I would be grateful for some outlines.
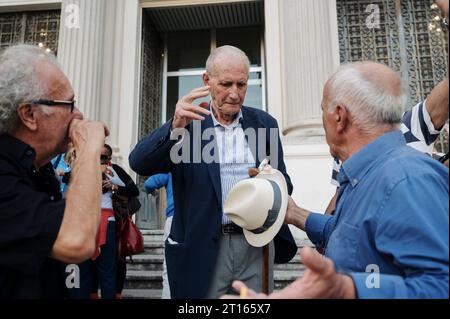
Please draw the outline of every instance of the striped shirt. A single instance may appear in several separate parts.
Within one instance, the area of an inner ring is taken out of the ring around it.
[[[430,116],[426,108],[426,101],[419,103],[410,110],[404,113],[402,120],[401,129],[407,145],[421,152],[431,155],[433,150],[433,144],[440,135],[441,131],[435,129]],[[339,187],[339,183],[337,179],[340,169],[341,164],[337,158],[334,158],[331,183],[337,187]]]
[[[229,125],[224,125],[217,121],[212,111],[211,114],[215,130],[216,138],[219,154],[222,197],[222,208],[229,191],[240,181],[249,178],[248,173],[249,168],[255,167],[255,159],[250,149],[241,124],[243,117],[241,110],[234,122]],[[227,224],[231,223],[230,219],[224,214],[222,216],[222,224]]]

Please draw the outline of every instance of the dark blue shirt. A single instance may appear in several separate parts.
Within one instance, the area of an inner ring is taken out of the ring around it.
[[[401,132],[397,131],[383,135],[359,151],[344,162],[338,177],[341,186],[334,216],[311,213],[306,222],[306,231],[310,239],[319,247],[326,247],[325,255],[334,261],[337,271],[350,275],[354,280],[357,296],[361,298],[448,298],[449,282],[449,192],[448,169],[433,159],[407,146]],[[379,270],[380,276],[373,276]]]

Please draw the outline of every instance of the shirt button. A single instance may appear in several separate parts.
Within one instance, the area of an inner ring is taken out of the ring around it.
[[[31,156],[32,156],[33,152],[30,150],[29,149],[26,153],[26,155]]]
[[[353,183],[355,186],[358,182],[358,180],[357,179],[353,179]]]
[[[56,200],[55,199],[54,196],[51,196],[50,199],[52,201]]]

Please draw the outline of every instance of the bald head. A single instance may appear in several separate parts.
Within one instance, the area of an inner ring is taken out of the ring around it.
[[[246,54],[241,50],[233,46],[227,45],[214,49],[208,58],[206,64],[206,72],[211,76],[215,76],[217,73],[217,69],[218,67],[222,68],[226,66],[231,67],[235,67],[237,68],[243,65],[249,70],[250,66],[250,62]]]
[[[330,79],[327,83],[324,89],[324,97],[328,103],[328,111],[332,112],[339,105],[346,108],[350,113],[353,119],[354,124],[358,126],[362,132],[373,132],[380,128],[380,126],[385,124],[398,125],[401,121],[406,103],[406,98],[403,88],[401,79],[395,71],[384,65],[376,62],[365,61],[347,64],[342,66]]]
[[[385,92],[394,96],[400,96],[403,92],[402,83],[401,79],[397,73],[387,66],[382,64],[370,61],[363,62],[357,62],[353,64],[356,70],[358,70],[364,79],[380,89],[380,91]]]

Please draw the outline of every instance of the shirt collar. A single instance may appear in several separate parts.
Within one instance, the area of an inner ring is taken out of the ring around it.
[[[353,188],[357,185],[378,160],[380,156],[387,154],[395,149],[406,145],[403,135],[401,131],[396,130],[392,132],[386,133],[370,143],[354,154],[344,162],[342,164],[341,170],[338,177],[338,181],[341,183],[350,182]]]
[[[238,126],[239,126],[243,119],[243,116],[242,109],[240,109],[239,113],[235,120],[229,125],[225,125],[221,123],[215,118],[214,113],[212,110],[212,106],[210,104],[210,111],[214,127],[219,126],[221,126],[225,128],[234,128]]]
[[[36,155],[35,150],[27,144],[20,140],[8,134],[2,134],[0,137],[0,149],[5,155],[21,165],[21,166],[27,170],[32,169],[33,165]]]

